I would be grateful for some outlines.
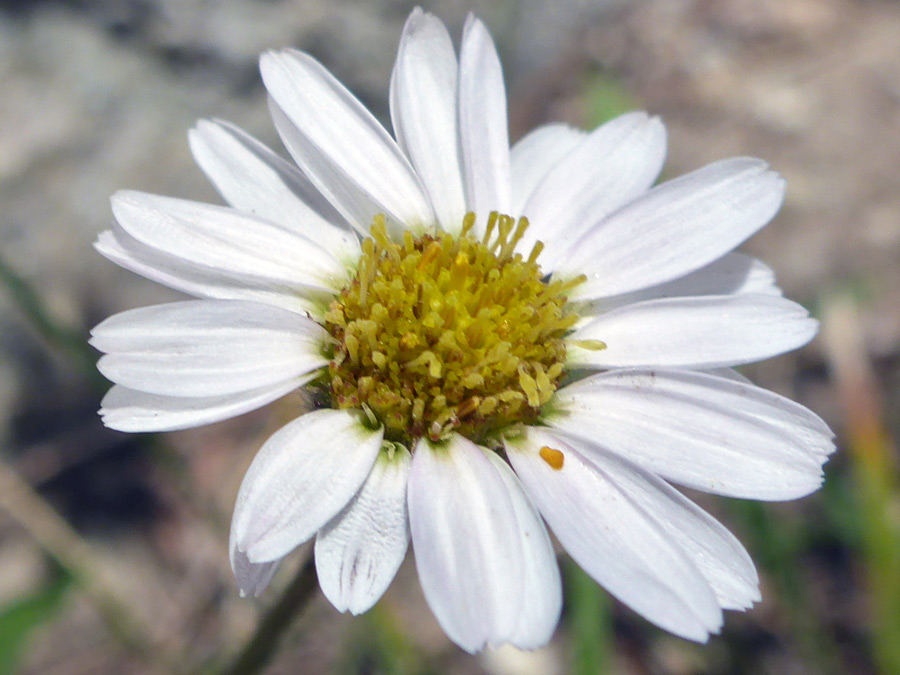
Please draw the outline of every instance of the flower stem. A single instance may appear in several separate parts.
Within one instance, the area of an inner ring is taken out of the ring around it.
[[[592,578],[571,560],[566,560],[564,568],[567,591],[566,599],[570,609],[572,643],[571,672],[583,675],[613,672],[615,650],[610,601],[603,591]]]
[[[261,619],[254,634],[246,644],[231,665],[223,671],[228,675],[250,675],[261,671],[272,657],[281,638],[295,616],[305,608],[317,586],[314,558],[310,556],[300,568],[296,576],[276,602]]]

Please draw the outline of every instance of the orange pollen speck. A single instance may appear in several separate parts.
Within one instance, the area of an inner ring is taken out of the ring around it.
[[[562,451],[546,446],[542,446],[539,452],[542,459],[554,470],[561,470],[564,464],[565,455]]]

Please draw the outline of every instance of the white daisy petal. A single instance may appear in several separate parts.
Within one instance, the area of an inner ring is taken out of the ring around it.
[[[708,374],[723,378],[732,380],[739,383],[748,385],[755,386],[751,380],[735,369],[731,368],[718,368],[714,369],[710,369],[705,371]]]
[[[252,213],[296,231],[318,242],[340,259],[353,260],[360,253],[356,236],[341,225],[341,217],[298,169],[237,127],[226,122],[201,120],[189,133],[190,146],[196,161],[226,201],[235,208]]]
[[[669,281],[685,275],[719,258],[736,247],[771,220],[783,202],[784,181],[777,173],[768,170],[766,162],[751,158],[735,158],[715,163],[661,185],[600,221],[571,246],[555,274],[566,279],[586,273],[587,281],[574,288],[569,297],[574,300],[587,300],[630,292]]]
[[[96,366],[109,379],[128,388],[164,396],[189,397],[212,397],[276,386],[325,366],[328,361],[321,353],[325,332],[318,324],[294,312],[244,301],[196,300],[139,308],[114,315],[93,329],[90,344],[105,353]]]
[[[583,316],[605,312],[615,308],[647,300],[696,296],[708,296],[731,295],[749,293],[778,296],[782,295],[782,290],[775,284],[775,275],[771,268],[760,260],[738,253],[729,253],[718,260],[698,270],[676,280],[634,292],[586,303],[579,308],[579,314]]]
[[[529,502],[517,477],[507,464],[495,453],[490,452],[485,455],[491,460],[507,487],[517,518],[523,551],[525,596],[516,629],[508,641],[519,649],[534,649],[548,642],[557,626],[562,608],[562,586],[556,556],[542,519],[533,505]]]
[[[466,209],[466,204],[459,153],[457,109],[457,86],[458,64],[449,33],[440,20],[416,7],[408,18],[401,39],[390,85],[390,106],[395,135],[400,146],[409,158],[428,194],[438,222],[444,230],[455,234],[459,232]]]
[[[229,552],[231,566],[237,582],[241,597],[251,596],[258,597],[269,585],[280,564],[281,559],[263,563],[252,563],[245,554],[238,549],[234,541],[230,541]]]
[[[420,440],[414,452],[409,480],[408,494],[411,531],[417,569],[426,600],[446,633],[457,645],[470,652],[509,641],[517,631],[520,612],[524,604],[526,569],[523,557],[521,528],[509,487],[482,449],[455,433],[444,444],[434,445],[424,439]]]
[[[715,593],[719,605],[724,609],[746,609],[760,599],[758,575],[749,555],[737,539],[715,519],[658,477],[606,452],[599,451],[597,446],[586,448],[584,443],[573,441],[573,447],[604,474],[663,529],[697,567]]]
[[[275,118],[276,125],[288,150],[315,186],[354,227],[366,235],[375,215],[384,214],[397,233],[404,226],[422,229],[432,225],[434,216],[415,172],[397,145],[380,124],[351,93],[310,55],[293,50],[265,53],[260,60],[262,78],[271,97],[290,122],[290,127],[285,126],[283,119]]]
[[[101,232],[94,248],[103,256],[122,267],[153,281],[200,298],[249,300],[277,306],[300,313],[306,312],[319,319],[329,294],[304,287],[290,288],[281,283],[232,273],[226,273],[173,256],[143,244],[129,235],[115,223],[112,230]]]
[[[136,192],[122,191],[112,197],[112,209],[118,223],[131,236],[146,246],[191,263],[197,267],[217,271],[224,275],[239,275],[271,285],[307,288],[315,291],[335,293],[347,282],[347,269],[329,251],[311,240],[277,225],[229,208]]]
[[[261,563],[277,560],[313,536],[343,509],[363,485],[377,458],[383,437],[383,429],[372,430],[363,425],[364,417],[361,411],[323,409],[303,415],[276,432],[262,447],[248,469],[238,494],[232,524],[232,536],[238,550],[245,553],[250,562]]]
[[[512,203],[510,216],[524,215],[523,210],[526,202],[537,185],[566,154],[577,146],[587,135],[584,131],[561,123],[551,123],[536,128],[524,136],[512,146],[510,152]]]
[[[834,449],[833,436],[824,422],[804,407],[767,390],[739,381],[699,372],[632,369],[597,374],[558,390],[543,421],[564,433],[601,446],[666,479],[702,491],[736,497],[767,500],[797,499],[819,488],[822,480],[821,466]]]
[[[468,206],[468,210],[476,213],[479,224],[483,224],[491,210],[509,215],[511,204],[510,162],[506,95],[501,64],[491,36],[482,22],[469,13],[465,24],[461,47],[459,77],[459,125],[462,157]]]
[[[196,427],[228,419],[259,408],[286,395],[305,384],[317,374],[312,373],[259,389],[224,395],[188,398],[156,395],[134,390],[115,384],[103,398],[99,412],[106,427],[124,432],[150,432],[169,431]]]
[[[528,252],[538,239],[546,245],[540,259],[543,270],[554,270],[572,243],[601,218],[646,192],[656,180],[662,168],[666,153],[666,133],[661,121],[641,111],[620,116],[596,129],[555,165],[536,186],[522,211],[531,223],[518,249]]]
[[[507,453],[528,494],[566,550],[579,565],[613,595],[650,621],[675,634],[696,641],[704,641],[722,626],[722,613],[715,596],[704,577],[669,533],[644,511],[643,505],[610,475],[585,460],[571,446],[555,436],[535,428],[529,428],[524,435],[505,441]],[[553,464],[540,454],[541,450],[562,453],[562,463]]]
[[[724,295],[744,293],[754,293],[768,295],[782,295],[782,291],[776,284],[775,273],[770,267],[760,260],[740,253],[732,252],[696,271],[673,281],[634,293],[635,302],[639,296],[642,299],[696,295]],[[616,296],[616,301],[623,296]]]
[[[604,314],[574,331],[569,339],[574,342],[566,357],[572,365],[598,367],[651,366],[703,369],[744,364],[794,350],[810,341],[817,332],[818,324],[801,305],[775,295],[744,294],[727,296],[702,296],[651,300],[621,307]],[[585,349],[576,345],[578,340],[599,340],[606,344],[605,350]]]
[[[387,589],[404,559],[409,543],[409,528],[406,487],[411,456],[408,450],[398,445],[390,456],[383,450],[369,476],[357,495],[341,512],[318,533],[315,545],[315,560],[319,583],[324,594],[340,612],[349,611],[355,615],[365,612],[374,605]]]

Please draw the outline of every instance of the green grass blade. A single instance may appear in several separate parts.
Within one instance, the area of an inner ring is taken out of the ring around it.
[[[72,578],[66,574],[58,574],[55,578],[32,594],[22,598],[0,611],[0,675],[10,675],[16,671],[30,636],[35,630],[54,619],[61,607]]]
[[[572,642],[572,654],[570,671],[572,675],[593,675],[610,672],[613,664],[614,646],[610,599],[597,583],[574,562],[567,559],[563,566],[566,585],[566,602]]]

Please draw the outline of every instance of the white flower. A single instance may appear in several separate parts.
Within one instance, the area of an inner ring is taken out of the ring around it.
[[[260,62],[276,128],[299,170],[235,127],[222,122],[201,122],[190,133],[191,150],[230,208],[130,192],[112,197],[115,225],[97,241],[98,251],[123,267],[200,299],[118,313],[95,328],[92,344],[105,354],[97,366],[114,384],[100,410],[107,426],[126,431],[162,431],[207,424],[258,408],[306,384],[318,404],[273,435],[259,451],[240,488],[232,526],[231,560],[242,593],[260,594],[283,557],[313,536],[321,590],[340,611],[364,612],[382,596],[405,556],[410,536],[425,597],[448,636],[468,652],[507,642],[528,649],[548,642],[562,608],[560,576],[544,520],[571,556],[615,597],[663,629],[702,642],[723,625],[722,609],[745,609],[760,598],[755,567],[736,538],[669,484],[735,497],[768,500],[796,499],[817,489],[832,443],[829,428],[809,410],[752,384],[728,368],[792,350],[811,340],[818,326],[802,307],[783,298],[765,264],[731,251],[772,219],[782,203],[784,182],[759,159],[729,158],[653,188],[665,159],[663,123],[642,113],[625,114],[588,134],[558,123],[540,127],[509,149],[502,69],[487,29],[470,16],[458,60],[442,22],[416,9],[406,23],[389,91],[395,141],[349,92],[308,54],[288,50],[264,54]]]

